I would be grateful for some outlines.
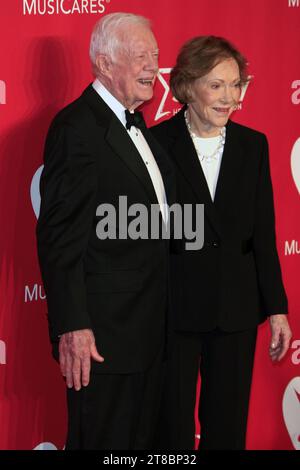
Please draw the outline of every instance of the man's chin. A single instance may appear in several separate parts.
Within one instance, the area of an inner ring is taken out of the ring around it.
[[[149,87],[147,90],[147,88],[139,93],[138,98],[139,99],[142,101],[146,101],[151,99],[153,96],[153,87]]]
[[[148,93],[146,96],[145,94],[144,101],[148,101],[152,99],[153,97],[153,93]]]
[[[142,105],[145,101],[149,101],[153,96],[153,93],[146,93],[142,96],[140,95],[139,97],[134,103],[133,107],[134,109]]]

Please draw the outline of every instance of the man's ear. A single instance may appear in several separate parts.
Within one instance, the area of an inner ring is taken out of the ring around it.
[[[96,64],[97,68],[101,74],[102,75],[107,77],[111,77],[112,71],[112,62],[109,56],[105,54],[98,54],[96,60]]]

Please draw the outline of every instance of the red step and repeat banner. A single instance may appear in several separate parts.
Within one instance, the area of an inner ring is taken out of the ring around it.
[[[281,364],[272,364],[268,357],[269,329],[267,324],[260,327],[249,415],[247,449],[300,449],[300,232],[300,0],[22,0],[0,0],[0,214],[0,449],[63,449],[66,430],[66,413],[64,384],[57,365],[51,357],[47,328],[45,296],[40,277],[35,245],[35,228],[39,207],[39,181],[45,135],[51,119],[59,109],[78,96],[92,78],[88,54],[90,32],[97,18],[112,12],[125,11],[141,14],[151,19],[160,46],[160,73],[155,88],[155,98],[143,107],[148,125],[170,118],[180,107],[169,91],[169,73],[182,43],[193,36],[204,34],[221,35],[233,42],[249,59],[249,71],[253,79],[243,94],[240,106],[233,117],[236,121],[266,133],[270,143],[270,154],[277,222],[277,243],[288,297],[293,337],[290,350]]]

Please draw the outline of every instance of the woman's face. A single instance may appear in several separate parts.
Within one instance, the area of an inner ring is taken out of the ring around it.
[[[217,65],[206,75],[196,80],[191,87],[192,102],[189,104],[190,114],[190,118],[192,122],[198,130],[210,134],[219,133],[220,129],[227,123],[228,119],[232,112],[238,104],[241,92],[241,88],[239,68],[237,63],[232,57],[224,60]]]

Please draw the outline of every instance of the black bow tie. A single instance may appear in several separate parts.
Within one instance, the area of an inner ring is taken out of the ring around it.
[[[142,113],[137,111],[133,113],[129,112],[130,111],[126,109],[125,111],[126,121],[126,129],[130,130],[131,126],[135,126],[137,128],[141,129],[145,128],[145,124],[144,119]]]

